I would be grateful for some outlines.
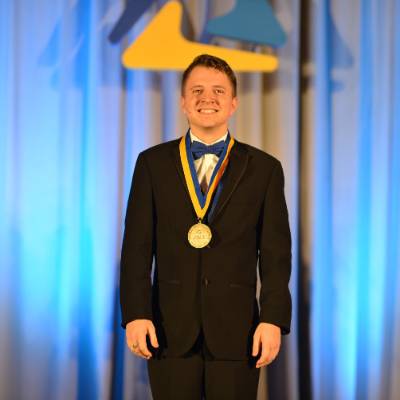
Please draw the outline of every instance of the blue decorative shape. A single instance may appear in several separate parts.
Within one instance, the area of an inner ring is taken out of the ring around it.
[[[266,45],[274,47],[278,47],[284,44],[286,36],[279,22],[275,17],[271,5],[265,0],[237,0],[235,6],[228,14],[209,20],[206,26],[206,30],[213,35],[224,37],[231,39]]]
[[[130,29],[137,21],[146,10],[152,5],[153,1],[151,0],[128,0],[125,8],[122,14],[109,36],[109,40],[113,43],[117,43]]]

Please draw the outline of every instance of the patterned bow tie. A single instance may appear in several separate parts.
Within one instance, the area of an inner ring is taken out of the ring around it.
[[[219,157],[223,150],[225,146],[225,141],[220,141],[214,144],[210,145],[206,145],[202,143],[197,141],[193,141],[191,145],[191,149],[193,156],[195,160],[201,157],[205,154],[209,154],[209,153],[217,155]]]

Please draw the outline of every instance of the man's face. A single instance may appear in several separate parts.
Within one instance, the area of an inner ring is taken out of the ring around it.
[[[237,98],[233,96],[233,91],[231,83],[227,75],[213,68],[198,66],[193,69],[187,79],[181,99],[181,106],[184,113],[189,120],[189,124],[194,133],[198,132],[209,133],[223,132],[227,130],[229,118],[233,115],[237,107]]]

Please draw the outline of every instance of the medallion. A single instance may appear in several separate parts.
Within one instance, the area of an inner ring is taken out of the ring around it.
[[[211,230],[210,229],[207,225],[200,222],[191,227],[189,230],[188,235],[188,240],[191,245],[196,248],[202,248],[206,246],[210,243],[212,236]]]
[[[192,156],[190,152],[190,137],[188,132],[187,135],[182,137],[179,144],[179,152],[185,179],[189,194],[193,207],[199,222],[192,226],[188,233],[188,240],[191,245],[196,248],[202,248],[206,246],[210,243],[212,236],[211,229],[205,224],[201,222],[205,216],[211,202],[212,197],[228,164],[230,152],[234,144],[234,139],[228,134],[228,140],[211,177],[208,190],[206,196],[203,196],[198,180]]]

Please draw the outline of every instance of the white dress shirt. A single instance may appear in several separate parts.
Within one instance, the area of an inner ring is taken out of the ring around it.
[[[211,153],[209,154],[205,154],[196,160],[194,160],[194,163],[200,185],[205,177],[208,186],[210,182],[211,177],[215,167],[219,159],[217,155]],[[223,136],[217,140],[211,143],[206,143],[197,137],[190,131],[191,143],[195,140],[207,145],[211,145],[216,143],[222,140],[225,141],[228,134],[228,132]]]

